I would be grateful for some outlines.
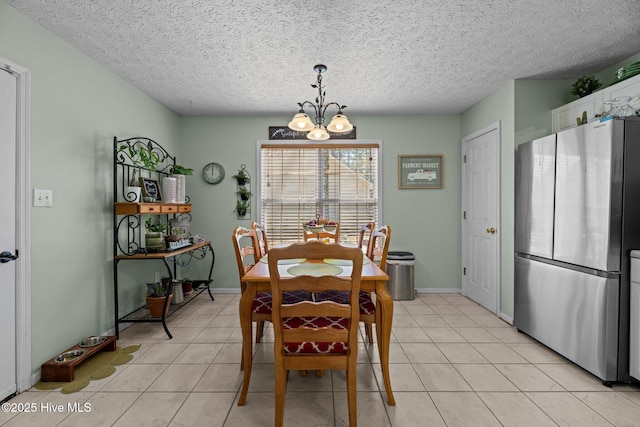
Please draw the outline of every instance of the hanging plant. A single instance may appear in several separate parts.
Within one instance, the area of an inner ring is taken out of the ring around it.
[[[237,174],[232,177],[237,180],[238,185],[245,185],[245,184],[250,182],[250,180],[249,176],[245,173],[244,169],[240,169]]]
[[[238,200],[236,206],[236,210],[239,216],[245,216],[247,212],[248,206],[249,206],[248,203],[244,201]]]
[[[248,201],[252,195],[252,194],[246,187],[242,186],[241,186],[236,193],[237,194],[239,195],[242,201]]]
[[[127,151],[130,158],[135,165],[141,166],[150,171],[156,171],[156,166],[160,160],[160,156],[156,152],[149,150],[149,148],[143,145],[139,145],[135,147],[123,145],[119,149],[119,151]]]
[[[599,89],[602,85],[599,81],[593,74],[589,76],[583,76],[577,79],[572,85],[570,92],[570,94],[580,96],[578,97],[583,97],[588,95]]]

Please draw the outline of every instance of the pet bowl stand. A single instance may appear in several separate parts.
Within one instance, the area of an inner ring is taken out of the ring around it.
[[[90,347],[82,347],[78,344],[70,348],[61,354],[74,351],[84,350],[84,354],[68,361],[58,362],[55,360],[58,355],[42,364],[41,369],[41,382],[70,382],[74,380],[75,367],[87,360],[96,353],[102,350],[112,351],[116,350],[116,336],[108,336],[104,342]]]

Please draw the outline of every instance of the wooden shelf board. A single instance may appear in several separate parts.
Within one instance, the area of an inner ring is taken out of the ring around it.
[[[173,257],[177,255],[185,253],[199,249],[207,246],[212,242],[206,241],[202,243],[195,243],[189,246],[170,251],[164,252],[160,252],[140,253],[133,255],[120,255],[115,257],[116,260],[130,260],[153,259],[163,259]]]

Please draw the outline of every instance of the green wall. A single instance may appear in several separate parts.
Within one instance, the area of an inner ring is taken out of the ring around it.
[[[392,227],[391,250],[407,250],[415,253],[416,258],[415,275],[416,287],[454,291],[460,288],[460,131],[459,115],[427,116],[350,116],[350,120],[356,125],[359,139],[381,139],[383,144],[382,187],[383,207],[382,220]],[[250,226],[256,215],[255,207],[251,219],[237,220],[234,212],[236,184],[231,178],[244,163],[252,177],[256,178],[257,141],[266,139],[268,125],[285,125],[291,117],[183,117],[182,122],[182,139],[185,165],[195,169],[195,175],[187,178],[188,192],[195,207],[191,232],[201,233],[213,241],[216,251],[215,288],[237,288],[239,279],[231,244],[231,232],[236,225]],[[444,189],[424,190],[399,190],[397,183],[397,158],[399,154],[444,154]],[[201,178],[202,167],[213,160],[225,166],[226,178],[220,185],[207,185]],[[192,276],[204,274],[200,266],[194,265],[182,273]],[[255,181],[252,190],[256,194]]]
[[[53,208],[32,208],[31,239],[31,261],[32,367],[35,374],[43,362],[88,336],[102,333],[113,327],[112,230],[112,140],[114,135],[121,137],[144,135],[167,144],[170,151],[180,149],[173,142],[178,141],[179,117],[50,32],[0,0],[0,55],[31,70],[31,179],[33,188],[53,189]]]

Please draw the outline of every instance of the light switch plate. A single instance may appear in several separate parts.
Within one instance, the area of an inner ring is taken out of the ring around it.
[[[33,207],[53,207],[53,197],[52,190],[40,189],[33,189]]]

